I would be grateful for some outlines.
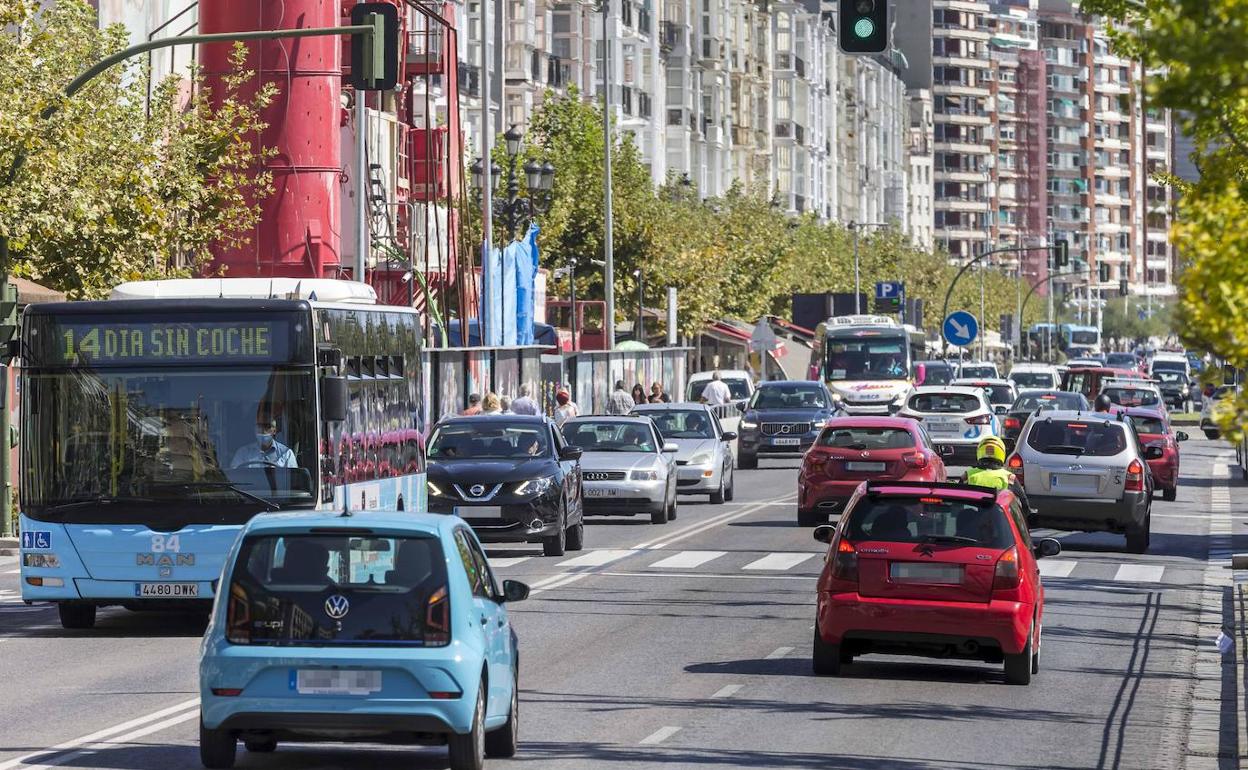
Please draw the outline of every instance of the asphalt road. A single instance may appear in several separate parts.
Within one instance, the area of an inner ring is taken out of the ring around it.
[[[1065,552],[1045,565],[1047,603],[1040,673],[1027,688],[1005,686],[1000,666],[881,656],[860,658],[841,679],[816,678],[810,668],[815,578],[821,566],[820,546],[795,521],[796,460],[766,461],[758,471],[738,471],[737,501],[719,506],[686,498],[677,521],[658,527],[638,519],[597,520],[587,528],[584,554],[545,559],[537,546],[490,550],[501,575],[525,580],[535,588],[531,600],[512,607],[522,654],[521,749],[514,761],[491,761],[490,767],[547,770],[611,768],[1195,768],[1186,753],[1195,669],[1196,618],[1209,548],[1211,489],[1242,483],[1212,476],[1215,462],[1234,465],[1229,444],[1194,439],[1184,446],[1183,478],[1177,503],[1155,502],[1151,552],[1142,556],[1124,554],[1121,536],[1058,533]],[[62,631],[53,609],[17,603],[16,562],[0,556],[0,770],[41,766],[80,768],[197,768],[196,654],[201,629],[193,618],[105,609],[94,631]],[[240,746],[239,768],[358,768],[446,768],[445,749],[285,744],[273,755],[247,755]]]

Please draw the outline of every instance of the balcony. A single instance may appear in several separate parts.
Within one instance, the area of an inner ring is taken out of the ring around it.
[[[701,54],[702,60],[719,63],[723,58],[723,52],[721,43],[717,38],[711,37],[705,37],[702,39]]]
[[[548,56],[546,68],[547,70],[547,84],[555,88],[563,88],[567,83],[565,75],[566,73],[565,68],[560,57],[552,56]]]
[[[458,65],[458,80],[460,91],[465,95],[473,97],[480,97],[481,93],[480,85],[481,75],[480,66],[461,62]]]
[[[684,25],[668,21],[661,22],[660,33],[660,41],[661,45],[665,50],[670,51],[681,49],[683,50],[686,45],[687,29]]]
[[[637,29],[639,33],[647,36],[651,35],[652,23],[650,11],[643,7],[638,10],[637,19]]]

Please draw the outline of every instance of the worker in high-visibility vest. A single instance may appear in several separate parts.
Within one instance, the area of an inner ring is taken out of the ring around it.
[[[1008,489],[1017,483],[1016,477],[1005,468],[1006,452],[1004,442],[996,436],[988,436],[981,440],[977,448],[977,462],[967,470],[963,478],[963,483],[1000,490]]]

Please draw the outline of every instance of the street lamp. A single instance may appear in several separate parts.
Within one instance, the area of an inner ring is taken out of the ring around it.
[[[514,123],[503,135],[504,145],[507,156],[506,179],[506,197],[500,200],[493,200],[492,215],[504,219],[510,237],[514,240],[517,226],[527,219],[532,219],[547,212],[550,206],[555,172],[555,167],[549,162],[539,164],[535,159],[524,163],[522,169],[529,195],[521,198],[517,168],[523,143],[523,134]],[[472,186],[477,190],[482,186],[483,162],[479,157],[471,167]],[[491,162],[491,181],[496,188],[504,170]]]

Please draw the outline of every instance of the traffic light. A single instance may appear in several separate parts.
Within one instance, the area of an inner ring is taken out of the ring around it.
[[[1110,281],[1110,265],[1107,263],[1102,263],[1098,265],[1098,271],[1099,281],[1103,283]]]
[[[841,49],[846,53],[884,53],[888,47],[888,0],[839,0],[839,20],[838,28]]]
[[[1129,294],[1129,290],[1128,279],[1122,278],[1119,283],[1119,295],[1124,297]]]
[[[1069,244],[1067,240],[1063,239],[1055,240],[1054,247],[1054,264],[1057,269],[1062,269],[1068,266],[1069,262]]]
[[[372,25],[375,30],[371,38],[363,34],[353,34],[351,49],[351,70],[349,82],[357,91],[371,91],[392,90],[397,84],[399,68],[399,20],[397,6],[386,2],[362,2],[356,4],[351,10],[351,26]]]

